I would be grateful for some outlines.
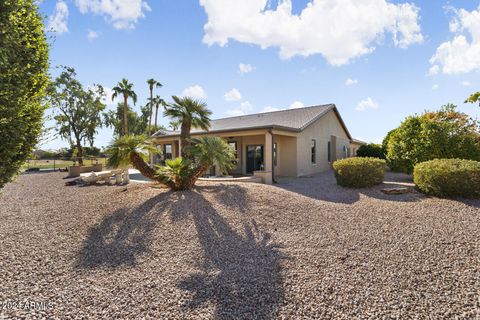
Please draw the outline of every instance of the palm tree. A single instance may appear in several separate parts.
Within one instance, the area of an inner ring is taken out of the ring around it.
[[[208,168],[214,164],[218,165],[221,171],[225,172],[235,166],[234,161],[235,158],[234,151],[225,140],[219,137],[210,137],[206,136],[192,141],[191,153],[193,160],[185,159],[181,157],[171,160],[167,160],[165,166],[160,167],[157,173],[173,190],[189,190],[194,186],[199,177],[205,174]]]
[[[161,88],[162,86],[162,84],[154,79],[152,78],[146,81],[149,86],[150,94],[150,102],[154,101],[153,100],[153,90],[154,86],[157,88]],[[152,134],[151,129],[152,120],[153,108],[153,103],[150,103],[150,110],[149,119],[148,134],[150,135]]]
[[[206,103],[193,99],[195,98],[185,97],[180,98],[176,96],[172,96],[174,103],[170,104],[165,107],[164,116],[169,117],[174,121],[180,122],[181,132],[180,137],[182,149],[181,150],[181,156],[185,158],[190,159],[191,134],[190,133],[192,127],[199,128],[208,131],[210,124],[210,117],[212,113],[211,111],[207,109]]]
[[[137,136],[127,135],[119,138],[110,145],[107,152],[111,155],[108,160],[108,165],[115,168],[124,166],[131,164],[144,176],[167,186],[173,190],[187,190],[192,188],[196,182],[206,171],[211,165],[217,164],[223,172],[234,167],[234,152],[225,140],[219,137],[204,137],[193,140],[193,145],[191,150],[192,160],[179,157],[175,159],[166,161],[166,165],[161,167],[156,171],[146,163],[148,152],[157,153],[157,149],[153,146],[150,139],[144,135]]]
[[[157,130],[158,110],[160,105],[164,106],[164,107],[168,104],[158,95],[154,98],[153,102],[154,101],[156,107],[155,118],[155,130]]]
[[[128,135],[128,131],[127,104],[128,98],[131,97],[135,106],[135,104],[137,100],[137,96],[135,92],[133,90],[133,84],[129,83],[127,79],[123,78],[121,82],[120,82],[113,88],[112,101],[119,95],[123,95],[124,99],[124,108],[123,117],[124,121],[123,128],[123,133],[124,135]]]

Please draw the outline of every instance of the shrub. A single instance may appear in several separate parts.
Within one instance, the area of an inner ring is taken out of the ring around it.
[[[45,107],[45,90],[48,83],[48,47],[42,17],[34,0],[2,0],[0,4],[0,137],[0,189],[6,183],[12,180],[30,155],[41,134],[43,114]]]
[[[470,198],[480,198],[480,162],[471,160],[451,159],[436,159],[417,164],[414,169],[414,181],[417,189],[426,194],[443,197],[453,196],[458,196]]]
[[[358,188],[365,187],[369,187],[383,182],[384,175],[386,164],[386,160],[370,157],[357,157],[353,158],[349,158],[336,161],[333,165],[337,182],[340,186],[347,187],[354,187]]]
[[[462,113],[456,111],[456,106],[450,104],[442,107],[441,111],[431,112],[426,112],[421,115],[410,116],[390,135],[387,148],[387,160],[392,170],[411,173],[416,164],[430,160],[448,158],[456,158],[480,161],[480,135],[478,132],[478,122],[466,114]]]
[[[361,145],[357,151],[357,156],[360,157],[372,157],[376,158],[385,159],[385,155],[382,149],[382,146],[378,144],[371,143],[369,144]]]

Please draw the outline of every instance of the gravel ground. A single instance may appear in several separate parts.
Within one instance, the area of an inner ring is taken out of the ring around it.
[[[61,173],[43,173],[23,175],[14,183],[7,185],[0,196],[0,318],[119,319],[456,319],[480,319],[480,200],[450,200],[431,198],[415,193],[397,196],[381,194],[380,187],[365,190],[340,188],[336,186],[331,172],[310,177],[283,181],[274,186],[234,183],[215,184],[203,182],[193,191],[173,193],[165,189],[151,188],[151,184],[132,184],[127,187],[114,186],[66,187]],[[16,302],[37,302],[32,310],[20,310]],[[388,174],[388,179],[409,184],[407,176]],[[42,309],[41,302],[51,303]]]

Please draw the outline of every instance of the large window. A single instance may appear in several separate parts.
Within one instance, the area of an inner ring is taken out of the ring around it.
[[[328,144],[327,148],[328,148],[327,152],[328,156],[328,162],[331,162],[331,143],[329,140]]]
[[[278,151],[277,147],[277,143],[274,143],[273,146],[273,162],[274,166],[277,166],[277,155]]]
[[[172,144],[165,144],[164,147],[164,154],[165,160],[170,159],[174,158],[173,157],[173,155]]]
[[[311,141],[311,162],[312,164],[316,164],[316,141],[317,140],[313,139]]]

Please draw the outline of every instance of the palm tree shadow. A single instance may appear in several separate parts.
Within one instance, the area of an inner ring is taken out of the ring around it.
[[[77,257],[76,266],[79,269],[92,269],[104,266],[106,267],[115,268],[122,266],[134,266],[137,262],[138,257],[149,252],[152,233],[160,215],[165,211],[165,207],[168,206],[170,192],[165,192],[150,199],[141,205],[133,209],[119,209],[96,225],[90,228],[87,238],[84,242]],[[155,207],[162,206],[161,210]]]
[[[199,205],[200,210],[191,209],[189,213],[195,225],[204,256],[200,267],[201,271],[189,275],[178,284],[181,289],[189,291],[193,294],[192,299],[183,305],[184,310],[195,309],[206,303],[213,303],[215,307],[214,319],[272,319],[283,298],[282,280],[280,275],[282,255],[279,250],[280,246],[272,242],[268,233],[261,231],[254,219],[243,223],[243,232],[234,230],[201,194],[192,191],[191,196],[193,201]]]

